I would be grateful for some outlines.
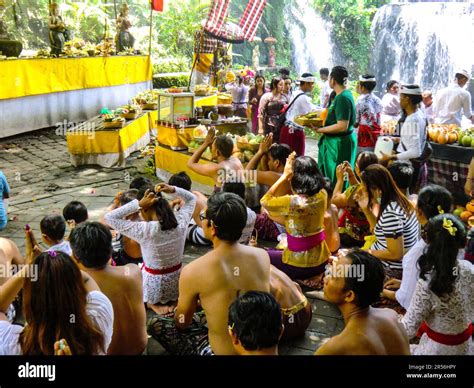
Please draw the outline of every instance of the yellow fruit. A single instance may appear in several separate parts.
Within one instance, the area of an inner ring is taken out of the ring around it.
[[[472,216],[468,219],[468,223],[469,227],[473,227],[474,225],[474,216]]]
[[[466,206],[466,210],[472,213],[474,213],[474,204],[473,202],[469,202]]]
[[[463,221],[467,222],[469,219],[473,214],[469,211],[466,211],[462,212],[460,216]]]
[[[446,133],[443,133],[439,134],[437,141],[440,144],[447,144],[449,139],[448,135]]]
[[[448,143],[451,144],[455,142],[458,138],[457,133],[453,132],[452,132],[448,134]]]

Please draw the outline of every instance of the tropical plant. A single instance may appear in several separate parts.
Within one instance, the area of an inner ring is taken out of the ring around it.
[[[179,74],[175,74],[171,75],[164,74],[154,75],[153,80],[153,88],[158,89],[164,88],[179,87],[183,87],[188,86],[189,77],[189,73],[183,73]]]

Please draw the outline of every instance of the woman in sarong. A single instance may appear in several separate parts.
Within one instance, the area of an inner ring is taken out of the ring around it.
[[[329,108],[327,117],[324,128],[317,129],[317,132],[323,134],[319,142],[318,165],[323,175],[327,177],[335,184],[336,182],[336,167],[340,164],[347,161],[353,169],[356,157],[357,139],[353,130],[356,119],[356,108],[353,96],[350,90],[347,89],[348,72],[343,66],[337,66],[332,69],[329,80],[331,88],[336,92],[336,97]]]

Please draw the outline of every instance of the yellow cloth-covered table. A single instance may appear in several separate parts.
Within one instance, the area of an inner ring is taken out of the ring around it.
[[[168,180],[170,175],[183,171],[185,171],[190,177],[193,182],[198,182],[205,185],[213,186],[214,183],[213,179],[197,174],[187,167],[187,163],[191,156],[186,153],[174,151],[168,148],[157,145],[155,149],[155,163],[157,176],[166,181]],[[203,164],[212,163],[201,159],[199,163]]]
[[[29,59],[9,61],[0,61],[0,100],[36,95],[53,93],[92,88],[97,88],[144,82],[152,79],[152,70],[149,56],[113,56],[111,57],[63,58],[51,59]]]
[[[150,143],[150,138],[149,113],[145,112],[138,119],[131,121],[124,127],[120,129],[112,129],[106,130],[101,128],[103,120],[99,117],[93,119],[67,132],[66,136],[68,149],[71,157],[71,162],[74,166],[83,165],[99,165],[105,167],[121,167],[125,165],[126,158],[133,152],[145,147]]]
[[[42,128],[55,127],[61,131],[63,122],[70,126],[88,120],[98,114],[103,107],[114,108],[128,103],[130,97],[152,88],[152,72],[150,58],[146,56],[113,56],[105,57],[42,59],[23,59],[7,61],[0,61],[0,138],[11,136]]]
[[[217,93],[209,96],[196,96],[195,99],[195,105],[196,107],[209,106],[217,106],[218,104],[218,97]]]

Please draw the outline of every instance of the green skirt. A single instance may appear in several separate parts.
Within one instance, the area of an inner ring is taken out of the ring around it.
[[[319,141],[318,162],[319,167],[323,175],[327,177],[335,184],[337,180],[336,177],[336,167],[345,161],[349,162],[353,169],[355,164],[357,149],[357,139],[356,135],[353,131],[350,135],[335,137],[323,135]],[[346,182],[344,186],[348,186]]]

